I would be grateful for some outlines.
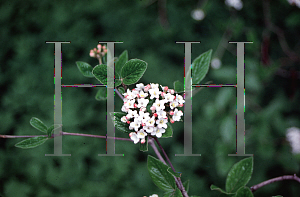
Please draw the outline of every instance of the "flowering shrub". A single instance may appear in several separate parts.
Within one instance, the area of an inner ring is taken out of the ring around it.
[[[136,88],[131,91],[127,88],[127,93],[124,93],[125,98],[123,99],[124,103],[121,110],[127,113],[127,115],[122,117],[121,121],[128,124],[130,130],[134,130],[134,132],[129,133],[130,138],[134,141],[135,144],[140,141],[142,144],[146,141],[145,137],[150,134],[159,138],[166,132],[168,120],[172,123],[175,121],[180,121],[182,115],[184,114],[179,110],[175,107],[182,107],[184,102],[185,102],[181,95],[176,94],[174,97],[174,90],[167,87],[160,86],[160,90],[158,84],[149,84],[145,86],[141,83],[136,85]],[[146,112],[148,107],[148,112]]]

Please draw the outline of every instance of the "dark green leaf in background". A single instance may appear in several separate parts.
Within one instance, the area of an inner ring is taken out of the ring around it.
[[[128,60],[128,53],[126,49],[125,51],[123,51],[121,55],[119,57],[115,64],[115,72],[117,72],[120,76],[122,68]]]
[[[209,69],[212,52],[212,49],[210,49],[210,50],[202,54],[195,59],[192,64],[192,81],[193,85],[196,84],[198,84],[203,80],[207,73]]]
[[[253,197],[253,195],[249,187],[241,187],[237,192],[235,197]]]
[[[129,129],[129,124],[122,122],[121,119],[122,117],[128,115],[124,112],[112,112],[110,113],[112,120],[113,122],[114,120],[114,124],[115,128],[116,128],[123,132],[128,133],[132,132],[134,131]]]
[[[48,138],[43,136],[39,137],[34,137],[27,139],[24,140],[14,145],[16,146],[16,147],[25,149],[29,148],[33,148],[38,146],[44,143]]]
[[[39,119],[35,117],[33,117],[32,119],[31,117],[30,123],[33,127],[41,131],[42,132],[47,133],[47,126]]]
[[[139,150],[145,152],[149,151],[148,150],[148,136],[146,136],[145,139],[146,140],[144,144],[140,143],[139,144]]]
[[[95,76],[92,73],[93,67],[87,63],[86,62],[78,61],[77,60],[76,64],[80,72],[86,77],[94,78],[93,77]]]
[[[95,97],[96,100],[101,101],[102,100],[106,100],[107,98],[107,88],[105,87],[101,87],[98,91]]]

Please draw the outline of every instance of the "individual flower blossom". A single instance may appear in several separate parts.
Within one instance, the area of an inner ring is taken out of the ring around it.
[[[134,106],[135,100],[130,100],[128,101],[123,105],[127,108],[134,108]]]
[[[164,100],[167,102],[172,102],[174,100],[175,96],[169,93],[168,93],[164,95]]]
[[[154,129],[154,127],[152,126],[144,126],[143,129],[148,133],[152,133]]]
[[[146,124],[146,122],[150,119],[149,114],[148,112],[144,113],[146,112],[140,111],[139,114],[139,116],[137,117],[140,122],[141,120],[141,123]]]
[[[157,112],[158,118],[158,119],[162,118],[166,119],[167,117],[167,113],[164,111],[162,110]]]
[[[243,7],[243,2],[240,0],[225,0],[225,4],[229,7],[233,7],[237,10],[241,10]]]
[[[186,103],[185,102],[185,101],[181,95],[176,94],[176,100],[174,100],[180,104]]]
[[[151,94],[150,99],[157,98],[158,99],[161,92],[160,92],[158,88],[154,88],[156,89],[151,89],[149,90],[150,94]]]
[[[133,122],[130,123],[130,125],[133,129],[134,128],[135,131],[139,131],[138,130],[141,124],[139,120],[136,118],[135,118]]]
[[[126,123],[127,121],[126,116],[123,116],[121,119],[122,122]]]
[[[139,101],[138,102],[137,106],[138,108],[145,107],[146,107],[149,102],[149,100],[148,99],[141,98],[137,100]]]
[[[130,110],[129,108],[128,112],[127,116],[126,114],[127,119],[134,118],[134,117],[138,117],[137,111],[133,110]]]
[[[176,121],[180,121],[181,116],[183,115],[182,111],[178,111],[177,107],[176,109],[175,107],[174,113],[172,117],[173,120]]]
[[[137,137],[142,139],[146,137],[147,135],[146,131],[145,133],[143,129],[139,130],[137,133]]]
[[[204,11],[201,9],[196,9],[192,11],[191,14],[192,18],[195,20],[200,21],[204,19],[205,15]]]
[[[140,84],[136,84],[136,88],[135,89],[139,91],[144,90],[144,86],[145,87],[143,83],[138,83]]]
[[[173,109],[178,106],[178,102],[176,101],[172,101],[170,104],[170,108]]]
[[[144,98],[148,96],[148,93],[145,93],[142,89],[139,93],[139,97],[142,98]]]
[[[146,126],[154,126],[155,122],[155,118],[153,115],[151,118],[146,121]]]
[[[155,136],[156,134],[156,137],[160,138],[161,137],[164,132],[165,134],[165,129],[163,128],[155,128],[151,134],[151,135]]]
[[[150,84],[152,89],[158,89],[159,88],[159,84],[156,84],[152,83]]]
[[[123,94],[126,99],[130,99],[130,100],[135,98],[137,96],[135,94],[128,89],[127,88],[127,93],[125,93]]]
[[[160,128],[167,128],[167,124],[165,124],[169,121],[168,120],[164,118],[159,118],[161,119],[156,120],[157,127]]]
[[[286,132],[287,132],[286,137],[287,141],[289,141],[290,145],[292,148],[292,153],[295,154],[299,154],[300,152],[300,129],[296,127],[290,127],[292,128],[288,128]]]
[[[139,139],[137,135],[135,132],[131,132],[129,135],[132,141],[134,141],[134,144],[136,144],[140,141],[140,137]]]
[[[157,98],[154,104],[153,102],[153,107],[154,105],[155,109],[157,112],[162,110],[165,109],[165,105],[164,107],[165,102],[158,99]]]

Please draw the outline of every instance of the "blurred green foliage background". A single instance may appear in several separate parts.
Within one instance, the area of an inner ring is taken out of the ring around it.
[[[223,1],[148,0],[78,1],[14,0],[0,2],[0,47],[0,103],[0,135],[42,135],[29,124],[31,117],[37,117],[49,126],[53,124],[54,112],[53,87],[54,45],[44,43],[48,41],[71,41],[71,44],[62,44],[62,84],[94,84],[99,83],[96,79],[83,77],[75,65],[75,61],[84,61],[96,66],[97,60],[89,57],[89,50],[95,47],[99,41],[122,41],[124,44],[115,44],[115,55],[119,56],[124,49],[129,51],[129,59],[137,58],[148,62],[148,68],[140,82],[145,83],[158,83],[173,88],[173,82],[180,79],[183,83],[184,71],[184,46],[174,42],[183,41],[201,41],[201,44],[192,44],[192,60],[209,49],[213,49],[213,58],[221,59],[222,65],[217,69],[211,68],[203,83],[210,81],[215,84],[236,84],[236,44],[228,44],[228,41],[252,41],[254,44],[245,44],[245,96],[246,154],[254,154],[254,172],[248,186],[252,186],[268,179],[283,175],[294,174],[300,175],[300,161],[299,154],[292,154],[290,145],[285,137],[287,127],[300,127],[299,55],[300,51],[300,9],[289,4],[286,0],[272,1],[244,1],[243,8],[239,11],[226,6]],[[148,154],[155,156],[154,151],[149,146],[149,152],[139,152],[138,145],[125,141],[116,141],[116,154],[125,154],[124,157],[99,157],[98,154],[105,154],[105,140],[101,139],[73,136],[63,136],[63,154],[72,154],[72,157],[44,157],[53,152],[53,139],[36,148],[24,150],[13,146],[22,139],[0,139],[0,196],[11,197],[43,197],[54,196],[58,197],[107,196],[138,197],[155,193],[162,197],[164,193],[153,184],[147,170],[146,160]],[[211,183],[224,188],[226,176],[232,165],[243,158],[227,156],[235,152],[236,88],[227,87],[223,88],[204,88],[193,97],[193,153],[202,154],[202,157],[175,157],[175,154],[183,154],[183,122],[174,122],[174,137],[160,140],[176,170],[182,173],[182,180],[190,180],[190,195],[211,196],[218,196],[218,192],[209,190]],[[62,88],[62,97],[63,131],[69,132],[106,135],[106,101],[99,102],[94,99],[98,88]],[[300,186],[296,181],[283,181],[266,186],[255,192],[255,196],[265,197],[280,194],[284,196],[299,196]],[[197,9],[202,9],[205,14],[204,20],[195,20],[191,14]],[[115,111],[121,111],[122,102],[120,98],[115,97]],[[116,137],[128,137],[128,136],[116,130]]]

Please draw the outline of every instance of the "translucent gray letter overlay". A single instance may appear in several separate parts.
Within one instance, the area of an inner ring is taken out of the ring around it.
[[[194,43],[201,43],[199,42],[175,42],[178,43],[184,43],[185,45],[185,63],[184,61],[185,69],[185,95],[184,100],[185,98],[184,113],[184,154],[175,154],[175,156],[201,156],[201,154],[192,154],[192,90],[191,69],[191,44]]]
[[[244,109],[245,100],[244,87],[244,74],[245,76],[244,70],[245,66],[244,61],[244,44],[247,43],[254,43],[252,42],[228,42],[231,43],[237,43],[237,109],[236,122],[237,126],[236,137],[236,154],[228,154],[228,156],[253,156],[253,154],[245,154],[245,128]]]
[[[70,43],[72,42],[45,42],[48,43],[54,43],[55,45],[55,51],[54,49],[55,55],[55,86],[54,115],[54,127],[55,125],[54,132],[54,154],[45,154],[45,156],[71,156],[71,154],[62,154],[62,110],[61,89],[61,75],[62,61],[62,57],[61,44]]]

